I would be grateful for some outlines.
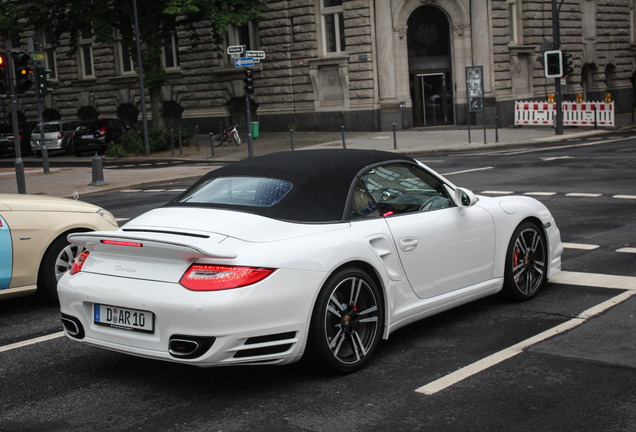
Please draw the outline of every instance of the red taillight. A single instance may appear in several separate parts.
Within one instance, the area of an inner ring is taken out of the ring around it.
[[[267,277],[275,271],[275,269],[228,266],[207,265],[193,264],[182,277],[179,283],[186,288],[193,291],[209,291],[230,289],[242,287],[250,285],[260,281]]]
[[[64,136],[65,135],[61,132],[58,132],[58,139],[62,139]]]
[[[69,274],[73,275],[81,271],[82,268],[86,259],[89,255],[89,251],[84,251],[83,253],[78,256],[74,262],[72,267]]]
[[[102,128],[99,133],[100,136],[105,134],[106,132],[106,128],[105,126],[103,127]]]
[[[19,135],[19,139],[21,140],[23,139],[23,135]],[[15,137],[13,136],[11,136],[10,140],[15,140]]]
[[[101,240],[99,241],[103,244],[115,245],[120,246],[140,247],[144,247],[142,243],[130,242],[125,241],[105,240]]]

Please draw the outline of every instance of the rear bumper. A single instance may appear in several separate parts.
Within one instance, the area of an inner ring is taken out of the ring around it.
[[[264,281],[242,288],[211,292],[195,292],[187,290],[178,284],[100,275],[82,272],[73,276],[68,275],[61,279],[58,288],[62,315],[79,320],[85,334],[81,339],[67,332],[68,338],[103,348],[142,357],[189,364],[205,367],[239,364],[286,364],[298,360],[303,354],[314,301],[325,275],[317,272],[278,270]],[[95,303],[152,312],[154,319],[154,333],[129,331],[95,324],[93,314]],[[214,341],[198,358],[182,358],[170,352],[171,341],[176,335],[181,339],[205,338]]]

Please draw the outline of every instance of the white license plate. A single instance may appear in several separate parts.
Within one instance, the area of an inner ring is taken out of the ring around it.
[[[89,134],[87,135],[83,135],[82,134],[81,139],[90,139],[94,137],[94,135],[93,134]]]
[[[94,304],[94,320],[95,324],[102,325],[124,330],[150,333],[154,333],[154,315],[152,312],[106,305]]]

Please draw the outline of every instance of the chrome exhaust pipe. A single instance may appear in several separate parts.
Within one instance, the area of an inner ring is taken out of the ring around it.
[[[192,359],[200,357],[208,351],[215,341],[215,337],[205,337],[181,335],[171,335],[168,345],[168,351],[171,356],[181,359]]]
[[[77,339],[82,339],[85,335],[83,327],[81,323],[77,318],[67,315],[63,314],[61,319],[63,327],[66,333],[70,336]]]

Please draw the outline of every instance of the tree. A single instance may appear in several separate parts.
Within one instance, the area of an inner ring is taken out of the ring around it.
[[[161,86],[167,82],[166,72],[161,63],[161,58],[165,40],[178,30],[189,30],[192,47],[196,46],[202,35],[200,30],[195,29],[197,23],[209,22],[210,35],[218,47],[222,41],[222,34],[227,31],[228,24],[242,25],[251,20],[258,19],[266,8],[262,0],[137,0],[138,19],[144,76],[144,84],[150,97],[153,126],[160,129],[165,129],[163,114],[163,102]],[[136,65],[137,57],[132,0],[35,0],[21,11],[21,15],[27,20],[30,27],[44,31],[47,36],[47,41],[54,47],[63,43],[69,46],[68,56],[73,56],[79,48],[80,34],[90,25],[91,34],[97,44],[109,45],[115,43],[117,39],[116,30]]]

